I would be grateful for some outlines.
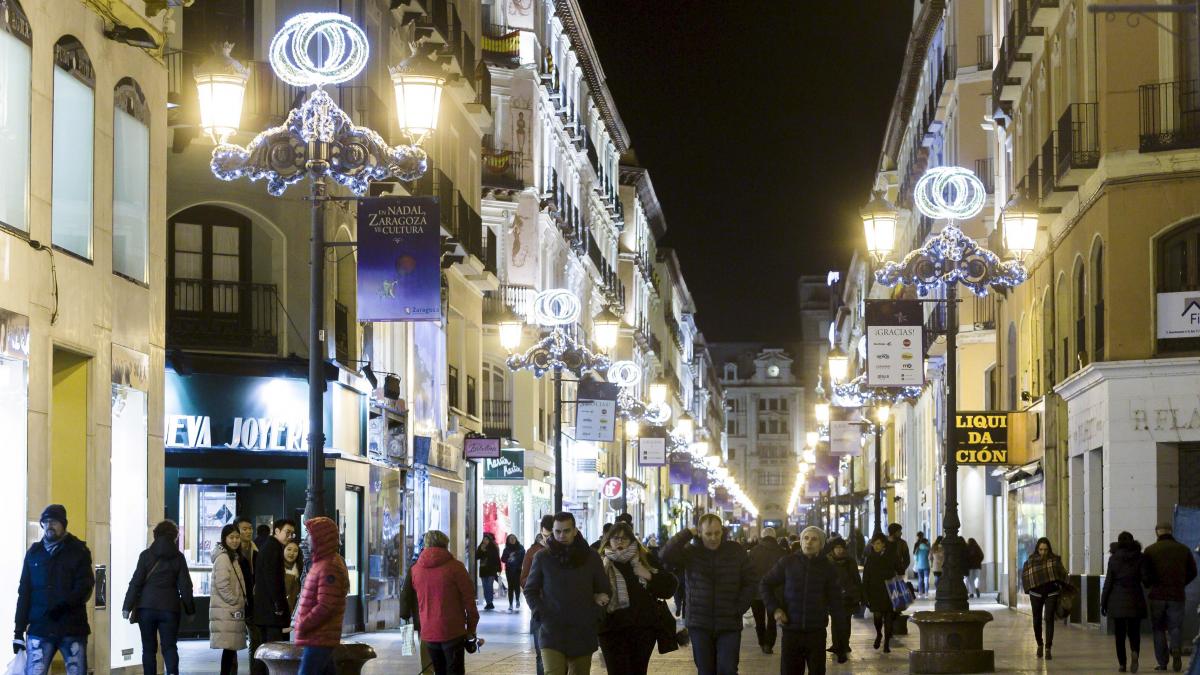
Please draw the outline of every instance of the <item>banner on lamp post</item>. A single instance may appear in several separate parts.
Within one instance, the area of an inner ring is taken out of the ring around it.
[[[357,321],[433,321],[441,319],[441,245],[439,205],[434,197],[396,197],[359,200],[357,215]]]
[[[830,454],[835,455],[845,455],[856,456],[861,454],[861,439],[862,435],[861,412],[860,408],[831,407],[829,431],[830,439]]]
[[[638,466],[662,466],[667,463],[666,454],[666,438],[643,437],[638,439]]]
[[[616,402],[620,387],[615,384],[590,380],[582,380],[577,389],[575,439],[602,442],[614,442],[617,421]]]
[[[669,467],[669,484],[674,485],[690,485],[692,477],[692,468],[690,460],[685,456],[675,454],[670,458]]]
[[[706,469],[702,468],[693,468],[691,476],[690,491],[693,494],[702,494],[707,492],[708,486],[708,473]]]
[[[867,359],[867,387],[893,387],[920,386],[924,384],[923,310],[920,302],[908,300],[865,300]]]

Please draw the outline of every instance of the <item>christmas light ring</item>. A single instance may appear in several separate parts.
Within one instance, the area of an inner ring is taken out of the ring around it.
[[[918,181],[914,189],[914,202],[918,210],[925,216],[936,219],[965,220],[975,217],[982,210],[987,192],[981,180],[971,171],[962,167],[948,166],[929,169]]]
[[[671,409],[669,405],[665,403],[652,403],[647,405],[644,419],[653,425],[659,426],[664,425],[671,420]]]
[[[641,373],[640,369],[636,363],[630,360],[621,360],[611,364],[607,373],[607,378],[610,383],[616,384],[622,387],[631,387],[636,385],[641,379]]]
[[[581,306],[577,297],[570,290],[560,289],[551,289],[539,293],[535,298],[532,309],[534,321],[538,324],[545,326],[566,325],[574,323],[578,320],[581,310]]]
[[[354,78],[364,69],[369,56],[369,46],[366,34],[345,15],[327,12],[311,12],[300,14],[288,20],[273,38],[269,48],[269,60],[277,76],[289,85],[303,87],[340,83]],[[310,54],[313,39],[324,40],[325,53],[321,64],[315,63]]]

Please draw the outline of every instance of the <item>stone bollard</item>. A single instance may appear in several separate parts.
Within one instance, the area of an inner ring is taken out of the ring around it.
[[[271,642],[262,644],[255,654],[256,658],[265,662],[270,675],[298,675],[303,647],[289,642]],[[360,675],[366,662],[377,657],[374,649],[368,644],[352,642],[344,642],[334,649],[334,659],[338,675]]]
[[[990,613],[983,611],[921,611],[913,614],[913,621],[920,628],[920,648],[909,653],[909,672],[913,674],[975,673],[994,672],[994,652],[983,648],[983,632],[985,624],[993,619]]]

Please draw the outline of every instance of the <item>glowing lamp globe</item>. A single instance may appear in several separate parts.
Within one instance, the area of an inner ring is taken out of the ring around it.
[[[606,307],[593,319],[594,335],[597,346],[603,351],[607,352],[616,346],[619,337],[620,319]]]
[[[397,116],[400,128],[408,134],[414,143],[418,144],[436,129],[440,114],[440,104],[446,76],[435,62],[423,55],[416,54],[390,69],[397,107]]]
[[[830,418],[830,403],[818,403],[814,405],[816,420],[822,425],[828,425]]]
[[[625,433],[627,438],[637,438],[640,434],[640,424],[638,420],[630,419],[625,422]]]
[[[885,425],[891,417],[891,409],[889,405],[884,404],[876,407],[874,411],[877,422],[881,425]]]
[[[200,113],[200,127],[218,144],[224,143],[239,129],[246,85],[251,72],[246,67],[231,56],[233,43],[219,43],[212,46],[213,54],[194,70],[193,74],[196,83]]]
[[[694,439],[694,420],[688,413],[684,412],[677,421],[675,432],[690,442]]]
[[[888,257],[895,248],[895,241],[898,210],[881,193],[876,192],[869,203],[860,209],[860,216],[863,222],[866,239],[867,250],[876,260],[881,261]]]
[[[818,442],[820,437],[818,432],[814,431],[810,431],[805,433],[806,448],[815,448]]]
[[[815,449],[806,449],[802,451],[802,458],[804,462],[811,464],[815,463],[816,457]],[[815,448],[815,444],[813,447]]]
[[[499,335],[501,344],[504,349],[509,352],[513,352],[519,347],[522,337],[524,323],[521,318],[510,311],[499,323]]]
[[[830,377],[833,382],[841,382],[845,380],[848,373],[849,365],[849,356],[839,347],[835,346],[828,356],[828,365]]]
[[[649,387],[649,394],[650,402],[655,405],[660,405],[665,403],[667,396],[667,384],[661,380],[655,380]]]
[[[1033,251],[1035,246],[1038,227],[1038,212],[1037,205],[1021,194],[1006,205],[1002,213],[1002,221],[1004,240],[1004,244],[1008,251],[1019,259],[1023,259]]]

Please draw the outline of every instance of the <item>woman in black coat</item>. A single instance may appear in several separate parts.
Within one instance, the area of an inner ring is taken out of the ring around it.
[[[526,550],[520,543],[516,535],[510,533],[506,539],[506,545],[500,558],[503,564],[506,577],[508,600],[508,612],[514,612],[514,598],[515,600],[515,611],[519,611],[521,594],[520,581],[520,574]]]
[[[1143,557],[1141,544],[1134,539],[1131,533],[1124,531],[1119,534],[1117,541],[1110,545],[1110,556],[1101,596],[1101,612],[1113,622],[1116,644],[1116,650],[1120,672],[1126,672],[1126,638],[1132,655],[1129,670],[1137,673],[1140,644],[1140,621],[1147,616],[1147,608],[1142,589],[1141,566]]]
[[[482,584],[485,603],[485,611],[494,609],[493,599],[494,595],[494,585],[501,569],[500,553],[492,532],[485,532],[481,543],[476,553],[476,559],[478,563],[478,575]]]
[[[879,649],[882,640],[884,653],[890,652],[890,641],[892,637],[892,626],[896,613],[892,605],[891,597],[885,583],[896,576],[896,564],[893,556],[887,551],[887,539],[882,535],[878,535],[872,539],[864,565],[862,580],[864,598],[871,612],[876,630],[874,648]]]
[[[599,642],[608,673],[612,675],[646,675],[649,661],[656,644],[660,622],[659,601],[673,596],[677,581],[647,549],[639,544],[631,527],[627,523],[617,522],[602,539],[599,551],[613,591],[599,633]]]
[[[836,572],[839,586],[842,590],[843,612],[832,619],[832,650],[836,655],[839,663],[846,663],[851,631],[851,616],[857,611],[862,600],[862,585],[857,562],[847,551],[847,542],[838,537],[832,539],[831,551],[828,557]]]
[[[140,555],[123,603],[122,615],[127,619],[136,611],[134,618],[139,625],[141,635],[143,673],[157,673],[157,653],[161,644],[166,675],[179,675],[177,640],[181,609],[191,616],[195,612],[192,583],[186,559],[178,548],[178,527],[173,521],[165,520],[156,525],[153,532],[154,542]]]

